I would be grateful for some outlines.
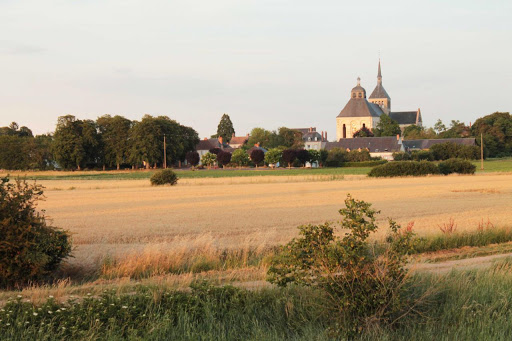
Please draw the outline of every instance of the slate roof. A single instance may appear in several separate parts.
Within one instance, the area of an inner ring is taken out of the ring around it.
[[[383,86],[381,82],[378,82],[377,86],[375,88],[369,98],[371,99],[386,98],[390,99],[390,98]]]
[[[369,102],[364,98],[351,98],[346,105],[341,111],[337,117],[380,117],[383,112],[379,106],[375,104]]]
[[[392,112],[389,114],[390,118],[396,121],[399,125],[416,124],[417,124],[416,118],[419,115],[418,121],[421,122],[421,113],[418,113],[418,111],[405,111],[403,112]]]
[[[302,137],[303,141],[322,141],[322,135],[319,133],[315,131],[311,132],[309,132],[303,135]]]
[[[300,132],[304,135],[310,132],[311,129],[314,132],[316,132],[316,127],[312,127],[310,128],[290,128],[291,130],[295,130]]]
[[[337,142],[327,142],[325,148],[325,149],[330,150],[334,148],[338,148],[354,150],[367,148],[371,153],[382,152],[397,152],[401,150],[401,146],[400,142],[397,138],[393,136],[394,137],[365,137],[351,138],[341,139]]]
[[[199,150],[209,150],[215,147],[210,143],[210,140],[200,140],[198,144],[196,146],[196,151]]]
[[[405,148],[411,150],[426,149],[430,149],[432,145],[443,143],[451,142],[460,145],[472,146],[476,145],[475,138],[449,138],[445,139],[432,139],[410,140],[403,140],[403,144]]]

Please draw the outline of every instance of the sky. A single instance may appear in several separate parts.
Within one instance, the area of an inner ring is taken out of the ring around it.
[[[83,119],[95,119],[103,114],[122,115],[138,121],[144,114],[165,115],[197,130],[201,138],[214,134],[222,114],[227,113],[233,122],[237,135],[246,135],[254,126],[273,130],[279,127],[317,127],[317,131],[327,131],[331,140],[335,135],[336,117],[348,100],[358,77],[369,95],[375,86],[379,56],[382,63],[383,84],[392,100],[392,112],[421,109],[424,125],[432,126],[436,120],[472,122],[477,118],[498,111],[512,112],[512,1],[414,1],[379,1],[225,0],[205,1],[59,0],[0,0],[0,127],[15,121],[30,128],[37,134],[54,131],[58,116],[71,114]]]

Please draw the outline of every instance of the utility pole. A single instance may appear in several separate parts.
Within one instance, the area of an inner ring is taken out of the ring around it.
[[[483,145],[483,133],[481,133],[481,170],[484,170],[484,162]]]
[[[166,147],[166,136],[164,133],[164,155],[163,168],[165,169],[167,168]]]

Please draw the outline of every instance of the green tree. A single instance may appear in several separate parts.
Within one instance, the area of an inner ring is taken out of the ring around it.
[[[476,137],[477,144],[480,146],[480,136],[482,133],[485,152],[489,157],[512,156],[512,116],[507,112],[496,112],[494,113],[477,119],[471,128],[472,135]]]
[[[239,166],[240,167],[244,167],[248,165],[249,165],[250,159],[248,154],[245,150],[241,149],[237,149],[233,151],[231,159],[231,162]]]
[[[104,157],[105,161],[108,166],[116,166],[118,171],[120,168],[120,164],[126,162],[129,155],[130,130],[133,123],[128,119],[118,115],[113,117],[109,115],[105,115],[98,118],[96,122],[100,133],[103,146]]]
[[[266,164],[271,165],[274,167],[279,163],[281,162],[282,153],[282,149],[278,148],[273,148],[268,150],[265,154],[264,160]]]
[[[275,143],[274,142],[276,138],[276,134],[263,128],[255,128],[251,130],[250,136],[248,142],[248,146],[252,147],[253,146],[257,144],[259,144],[261,148],[262,147],[268,149],[273,148]],[[272,145],[272,147],[269,146]]]
[[[215,154],[211,153],[208,152],[201,157],[201,163],[209,168],[215,164],[217,160],[217,156]]]
[[[439,134],[440,139],[441,138],[457,138],[468,137],[470,134],[470,128],[464,124],[464,123],[457,120],[452,120],[450,126],[450,128]]]
[[[217,132],[217,134],[213,136],[212,137],[216,138],[221,136],[223,139],[223,141],[229,142],[235,133],[234,127],[229,115],[225,114],[224,113],[218,125]]]
[[[301,132],[297,130],[291,129],[284,127],[280,127],[278,130],[278,137],[277,141],[278,145],[272,147],[280,146],[293,149],[302,149],[304,146],[303,136]]]
[[[309,160],[308,160],[311,164],[312,165],[317,162],[319,163],[320,159],[320,151],[312,149],[310,149],[309,151],[308,149],[309,156]]]
[[[441,119],[438,119],[435,124],[433,128],[434,130],[437,134],[440,134],[448,129],[446,127],[443,123]]]
[[[97,164],[100,160],[100,138],[94,121],[88,120],[78,120],[75,116],[69,115],[59,117],[52,146],[52,151],[57,162],[62,167],[68,169],[76,168],[80,170],[88,164]]]
[[[396,134],[401,134],[401,130],[399,124],[388,116],[389,115],[383,114],[380,117],[380,118],[379,122],[373,132],[376,137],[393,136],[398,135]]]
[[[321,149],[319,152],[319,163],[320,167],[324,167],[325,165],[329,154],[327,150],[325,149]]]

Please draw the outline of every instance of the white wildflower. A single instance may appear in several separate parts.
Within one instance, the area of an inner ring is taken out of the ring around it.
[[[38,313],[34,312],[33,315],[34,316],[38,316]]]

